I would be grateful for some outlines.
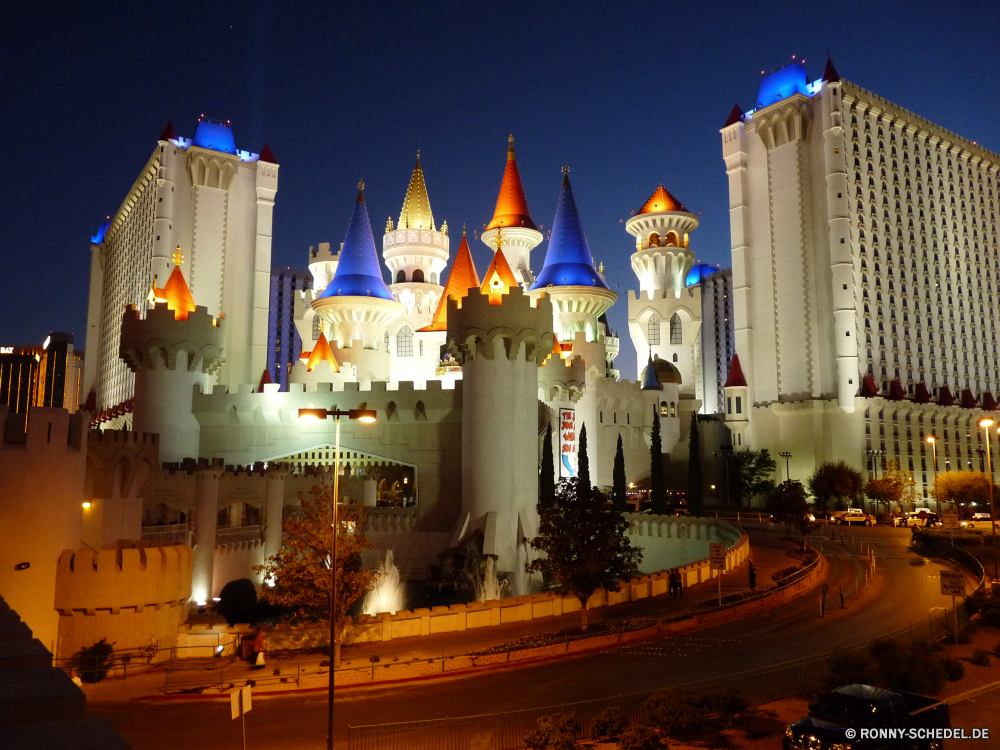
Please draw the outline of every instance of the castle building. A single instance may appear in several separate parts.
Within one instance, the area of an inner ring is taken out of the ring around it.
[[[819,461],[842,459],[871,473],[890,460],[912,473],[924,498],[935,474],[927,437],[937,437],[938,470],[979,468],[977,449],[984,448],[979,416],[995,412],[1000,369],[995,336],[1000,302],[990,289],[1000,270],[996,209],[1000,186],[1000,156],[840,77],[829,60],[820,79],[809,82],[804,66],[794,63],[762,79],[755,106],[744,113],[737,105],[720,132],[730,191],[735,341],[740,375],[726,391],[735,406],[726,416],[738,444],[791,452],[791,474],[803,479]]]
[[[296,292],[310,289],[313,277],[309,271],[286,268],[272,268],[270,283],[268,324],[268,355],[267,370],[271,382],[279,383],[282,390],[287,390],[288,376],[291,368],[299,359],[302,349],[302,342],[295,323],[295,308]]]
[[[219,382],[232,385],[259,380],[268,363],[268,312],[273,205],[278,181],[278,164],[267,145],[260,154],[238,149],[230,126],[201,118],[192,138],[179,136],[169,122],[155,148],[119,209],[90,241],[92,254],[87,325],[87,357],[81,389],[87,398],[94,391],[94,410],[109,417],[107,424],[117,427],[131,423],[131,400],[134,394],[134,375],[119,357],[122,309],[131,304],[141,316],[152,306],[152,290],[163,286],[177,263],[182,266],[195,301],[215,317],[227,310],[226,360],[218,375]]]

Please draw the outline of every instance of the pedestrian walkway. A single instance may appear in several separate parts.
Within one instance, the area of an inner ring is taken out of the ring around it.
[[[110,680],[84,688],[90,701],[116,701],[163,695],[165,691],[184,696],[184,684],[188,683],[193,694],[200,692],[198,687],[211,683],[224,687],[232,682],[241,686],[246,680],[265,676],[270,684],[282,679],[288,690],[318,685],[318,675],[327,675],[326,653],[271,653],[266,655],[266,669],[254,670],[245,662],[234,659],[221,660],[213,666],[186,664],[184,659],[175,662],[175,672],[169,676],[163,671],[131,675],[125,680]],[[388,643],[372,642],[343,646],[341,668],[348,670],[372,666],[374,656],[381,665],[456,656],[506,644],[533,636],[579,627],[582,617],[579,612],[457,633],[444,633],[396,639]],[[693,612],[701,603],[713,601],[718,595],[718,582],[711,580],[684,589],[680,599],[659,596],[588,611],[588,623],[593,626],[599,623],[637,619],[671,619]],[[757,568],[756,589],[765,590],[773,586],[772,573],[799,563],[787,553],[802,544],[783,538],[783,530],[751,530],[751,560]],[[749,590],[749,562],[745,562],[722,576],[722,596]]]

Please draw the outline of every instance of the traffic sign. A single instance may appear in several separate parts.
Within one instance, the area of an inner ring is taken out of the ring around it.
[[[939,570],[940,586],[940,591],[941,595],[960,596],[965,596],[965,579],[963,574],[944,570]]]
[[[956,531],[960,530],[960,523],[958,514],[955,512],[947,512],[942,514],[943,530]]]
[[[724,543],[710,543],[710,570],[726,570],[726,549]]]

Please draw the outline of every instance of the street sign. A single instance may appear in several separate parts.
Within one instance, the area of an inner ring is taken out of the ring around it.
[[[250,685],[230,692],[231,700],[231,718],[234,720],[252,709],[251,689]]]
[[[960,523],[958,514],[954,512],[947,512],[942,514],[943,529],[954,532],[960,530]]]
[[[723,571],[726,570],[726,549],[724,543],[710,543],[710,569]]]
[[[960,596],[965,596],[965,579],[963,574],[944,570],[939,570],[940,584],[940,591],[941,595]]]

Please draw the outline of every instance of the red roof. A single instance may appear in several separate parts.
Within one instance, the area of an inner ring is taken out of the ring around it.
[[[946,406],[954,405],[956,399],[951,393],[949,388],[946,386],[942,386],[939,390],[939,405]]]
[[[165,141],[169,140],[176,139],[176,132],[172,122],[168,120],[159,138],[160,141]]]
[[[259,161],[277,164],[277,162],[269,146],[266,143],[263,149],[259,156]]]
[[[733,387],[748,387],[739,361],[738,355],[734,354],[732,358],[727,379],[724,388]]]
[[[920,383],[915,387],[914,402],[923,404],[928,403],[932,400],[925,384]]]
[[[986,391],[982,396],[982,408],[987,411],[995,411],[999,408],[997,402],[989,391]]]
[[[537,227],[531,219],[516,161],[513,145],[513,136],[511,136],[505,171],[497,201],[493,218],[487,226],[487,230],[502,227],[520,226],[537,230]]]
[[[863,378],[861,390],[861,396],[865,398],[871,398],[879,396],[879,389],[875,382],[873,377],[869,375]]]
[[[480,282],[478,277],[464,230],[463,235],[453,264],[433,318],[431,324],[418,330],[425,331],[442,331],[447,330],[447,304],[449,299],[457,301],[460,308],[462,299],[467,296],[469,290],[480,286]]]
[[[257,391],[259,393],[263,392],[264,385],[273,383],[270,372],[267,368],[263,372]]]
[[[841,80],[835,69],[831,59],[828,57],[822,78],[823,82],[833,83]]]
[[[977,405],[977,400],[973,394],[972,394],[970,389],[967,388],[963,390],[961,397],[961,408],[974,409]]]
[[[737,103],[733,108],[724,126],[722,127],[728,127],[738,122],[742,121],[744,113]]]
[[[502,251],[497,250],[481,284],[481,292],[490,296],[489,305],[502,305],[502,295],[508,293],[511,288],[519,285]]]
[[[907,395],[905,390],[898,379],[893,379],[890,384],[888,398],[895,401],[906,399]]]

